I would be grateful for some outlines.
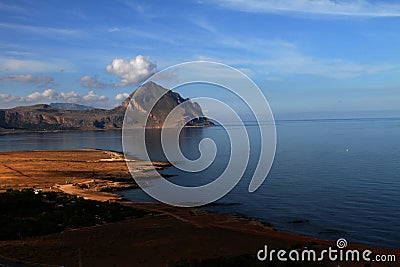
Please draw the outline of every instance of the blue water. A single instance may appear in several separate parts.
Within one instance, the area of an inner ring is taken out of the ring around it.
[[[264,184],[255,193],[248,193],[247,188],[258,159],[259,132],[257,126],[250,124],[246,125],[251,141],[251,153],[249,165],[241,182],[227,195],[218,201],[221,205],[203,207],[209,210],[230,213],[239,213],[269,222],[277,229],[326,239],[345,238],[349,241],[383,247],[400,248],[400,119],[349,119],[345,120],[323,120],[283,121],[277,122],[277,149],[274,164]],[[92,132],[34,133],[6,135],[0,136],[0,149],[4,151],[42,149],[96,148],[121,151],[121,131],[106,131],[104,132]],[[162,172],[176,175],[168,179],[175,183],[185,185],[198,185],[208,183],[222,172],[228,161],[230,154],[229,140],[223,127],[208,127],[206,128],[188,128],[183,131],[180,138],[180,145],[183,152],[188,158],[196,159],[199,155],[198,144],[201,139],[207,137],[212,138],[217,145],[218,151],[216,161],[207,169],[200,173],[185,173],[174,168],[170,168]],[[163,160],[157,130],[148,135],[148,148],[152,160]],[[154,201],[140,190],[121,191],[125,198],[135,201]]]

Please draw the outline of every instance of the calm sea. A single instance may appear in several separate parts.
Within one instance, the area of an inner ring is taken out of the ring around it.
[[[220,212],[237,213],[269,222],[277,229],[325,239],[345,238],[349,241],[383,247],[400,248],[400,119],[348,119],[344,120],[277,121],[277,150],[273,166],[264,184],[255,193],[248,193],[247,188],[258,159],[259,133],[257,125],[249,123],[246,127],[251,141],[251,153],[249,165],[242,180],[228,195],[218,201],[218,205],[203,207],[206,209]],[[106,131],[104,132],[75,132],[10,134],[0,136],[0,151],[59,149],[88,148],[108,149],[121,151],[121,131]],[[209,127],[207,128],[188,128],[183,130],[180,139],[180,146],[185,156],[192,159],[199,157],[198,145],[200,140],[207,137],[212,138],[217,145],[218,150],[216,159],[210,167],[199,173],[185,173],[172,167],[162,172],[175,175],[169,179],[176,184],[187,185],[201,185],[209,182],[223,171],[230,157],[230,144],[226,131],[221,127]],[[163,160],[164,156],[160,151],[158,133],[155,129],[147,138],[148,148],[152,160]],[[121,192],[125,198],[135,201],[153,201],[140,189]],[[230,126],[232,131],[236,126]]]

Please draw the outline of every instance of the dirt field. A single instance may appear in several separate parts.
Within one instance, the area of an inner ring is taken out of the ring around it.
[[[121,196],[107,192],[113,189],[124,189],[137,187],[130,174],[124,160],[123,155],[115,152],[98,150],[69,150],[64,151],[45,151],[13,152],[0,152],[0,190],[9,188],[18,189],[28,188],[41,189],[44,191],[54,190],[58,190],[90,199],[102,201],[113,200],[119,200]],[[146,171],[149,167],[148,163],[140,161],[130,162],[136,169],[146,177]],[[158,168],[162,168],[169,165],[168,163],[154,162],[153,164]]]

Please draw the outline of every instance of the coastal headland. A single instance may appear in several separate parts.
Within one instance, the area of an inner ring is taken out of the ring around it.
[[[180,208],[158,203],[136,203],[124,201],[114,190],[138,188],[138,186],[131,177],[122,154],[110,151],[89,149],[85,150],[0,152],[0,191],[4,192],[8,189],[20,190],[28,187],[40,193],[53,192],[60,192],[102,202],[114,202],[147,212],[145,216],[138,218],[132,218],[113,223],[105,223],[87,227],[67,229],[58,233],[0,241],[0,266],[11,266],[6,263],[18,263],[22,266],[67,266],[180,266],[179,263],[190,263],[222,257],[227,259],[244,255],[255,257],[256,253],[266,245],[271,249],[302,249],[311,247],[317,250],[325,249],[329,246],[336,247],[336,242],[307,237],[275,230],[271,225],[236,215],[220,214],[192,208]],[[400,250],[380,249],[350,243],[348,249],[369,249],[378,254],[394,254],[400,260]],[[134,162],[145,178],[148,165],[138,160]],[[368,266],[400,266],[398,262],[382,263],[370,262]],[[339,266],[366,266],[364,262],[346,262]],[[161,169],[169,166],[169,163],[153,162],[154,167]],[[324,262],[322,266],[337,266],[337,262]]]

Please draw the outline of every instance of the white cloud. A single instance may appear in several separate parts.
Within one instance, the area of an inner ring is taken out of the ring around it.
[[[77,93],[75,91],[71,91],[66,93],[62,92],[59,95],[59,101],[64,102],[72,103],[76,103],[80,101],[81,100],[81,96]]]
[[[250,69],[254,72],[260,73],[266,75],[266,79],[270,78],[274,80],[279,80],[281,75],[303,74],[340,79],[356,77],[364,75],[371,75],[389,71],[400,71],[400,64],[396,64],[383,62],[367,63],[361,63],[346,59],[336,58],[319,58],[304,54],[293,44],[283,42],[279,42],[271,46],[271,50],[267,49],[261,53],[258,59],[241,58],[239,57],[234,59],[228,58],[215,58],[202,56],[198,56],[198,60],[207,60],[221,62],[235,66],[240,69]],[[248,47],[248,51],[257,50],[258,45],[254,44]],[[243,71],[251,76],[254,73]],[[244,50],[246,48],[240,48]]]
[[[82,87],[93,88],[98,88],[102,89],[107,87],[107,84],[103,83],[99,81],[98,81],[97,77],[88,76],[84,76],[79,79]]]
[[[42,92],[37,91],[26,96],[16,96],[8,94],[0,94],[0,103],[9,103],[13,102],[18,103],[28,103],[26,104],[32,103],[47,102],[52,101],[58,99],[59,95],[55,90],[51,89],[47,89]]]
[[[5,82],[20,82],[39,83],[46,83],[53,82],[53,78],[48,76],[35,76],[31,74],[26,74],[28,75],[16,75],[0,76],[0,81]]]
[[[75,103],[86,105],[93,105],[107,101],[108,99],[106,96],[102,95],[98,95],[93,92],[95,91],[90,91],[85,95],[79,95],[81,94],[74,92],[76,91],[71,91],[70,92],[66,92],[66,93],[62,92],[59,94],[58,101],[62,102]]]
[[[10,12],[15,12],[27,14],[25,13],[32,13],[28,11],[33,11],[31,10],[25,9],[24,7],[13,4],[5,3],[0,3],[0,9],[1,11]]]
[[[217,33],[217,31],[215,27],[208,21],[201,18],[191,18],[191,20],[195,25],[204,30],[211,33]]]
[[[25,51],[9,50],[4,52],[6,53],[5,54],[12,57],[30,57],[35,55],[34,53]],[[1,47],[1,43],[0,45]]]
[[[141,18],[148,19],[153,19],[157,18],[162,17],[162,14],[157,12],[157,8],[155,8],[147,3],[137,3],[138,1],[123,0],[119,0],[120,3],[125,5],[131,9],[135,12],[135,16],[140,16]],[[151,3],[151,0],[147,2]]]
[[[165,43],[169,45],[176,45],[181,44],[173,38],[168,37],[170,36],[165,36],[158,34],[160,33],[150,31],[142,30],[137,27],[111,27],[106,30],[107,32],[111,34],[113,33],[126,34],[132,37],[136,37],[136,38],[152,40],[157,42],[158,43]],[[149,49],[149,47],[147,46],[139,46],[145,49]],[[132,45],[127,46],[131,48],[132,48]]]
[[[383,63],[367,64],[363,64],[341,59],[324,59],[316,58],[300,54],[301,53],[289,53],[287,54],[275,59],[265,60],[260,61],[257,63],[270,72],[276,74],[308,74],[340,79],[349,78],[365,75],[374,74],[395,69],[399,66]]]
[[[47,101],[51,101],[58,98],[58,93],[52,89],[47,89],[42,92],[35,92],[25,97],[20,98],[20,102],[34,102]]]
[[[5,72],[29,72],[33,73],[42,72],[49,72],[62,71],[71,68],[70,64],[63,61],[55,61],[51,62],[35,60],[27,60],[8,58],[0,58],[0,71]]]
[[[222,7],[246,12],[263,13],[276,13],[283,12],[302,13],[328,15],[351,16],[376,17],[396,17],[400,16],[400,4],[395,2],[374,1],[360,0],[339,1],[329,0],[299,0],[295,1],[289,0],[217,0],[218,4]]]
[[[129,94],[127,93],[120,93],[116,95],[114,99],[118,101],[122,101],[126,99],[128,96],[129,98]]]
[[[107,72],[115,75],[122,79],[118,85],[125,86],[131,84],[138,84],[146,79],[156,72],[157,67],[155,62],[150,61],[150,58],[138,54],[135,58],[129,60],[119,59],[118,58],[113,60],[112,63],[106,66],[106,70]]]
[[[121,29],[117,27],[114,27],[110,28],[106,31],[111,32],[117,32],[121,31]]]
[[[19,99],[19,97],[8,94],[0,94],[0,103],[8,103],[13,102]]]
[[[104,96],[98,95],[97,95],[93,92],[95,91],[89,91],[86,95],[82,97],[82,99],[88,102],[92,102],[103,101],[107,100],[107,97],[103,95]]]
[[[54,37],[56,35],[72,37],[75,36],[82,36],[82,33],[78,30],[75,29],[59,28],[48,27],[36,26],[20,24],[10,23],[6,23],[2,22],[4,23],[0,23],[0,28],[5,28],[31,33],[43,35]]]
[[[226,47],[254,52],[259,54],[261,50],[264,54],[268,54],[273,55],[281,51],[285,51],[289,49],[295,49],[297,48],[295,44],[284,40],[278,39],[271,39],[249,38],[247,37],[244,42],[243,37],[233,37],[225,36],[221,35],[218,41],[218,43]]]

